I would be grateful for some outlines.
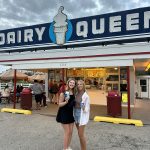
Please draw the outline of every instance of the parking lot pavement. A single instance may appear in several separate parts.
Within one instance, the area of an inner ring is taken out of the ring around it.
[[[0,113],[0,150],[63,150],[63,131],[61,125],[56,122],[54,116],[37,114],[29,115],[5,113]],[[150,150],[150,133],[149,135],[150,128],[150,124],[143,127],[136,127],[132,125],[128,125],[116,124],[106,123],[94,122],[91,120],[86,128],[87,146],[87,150],[145,150]],[[79,141],[75,127],[74,126],[74,131],[71,146],[73,150],[80,150]]]

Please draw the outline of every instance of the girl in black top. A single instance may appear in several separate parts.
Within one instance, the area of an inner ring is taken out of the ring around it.
[[[57,122],[61,123],[64,130],[64,150],[69,149],[69,144],[70,146],[72,136],[74,121],[73,112],[73,108],[75,100],[75,96],[74,93],[75,95],[74,89],[75,91],[75,80],[73,79],[69,79],[68,81],[65,89],[67,90],[64,90],[65,91],[60,93],[59,101],[59,105],[58,103],[59,108],[56,119],[57,121]],[[66,92],[67,91],[69,96],[65,96]]]

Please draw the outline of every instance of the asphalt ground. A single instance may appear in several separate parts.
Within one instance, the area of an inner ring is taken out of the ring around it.
[[[42,114],[34,113],[31,115],[18,114],[6,113],[0,113],[0,150],[63,150],[63,130],[60,124],[55,121],[55,115]],[[137,127],[133,125],[116,124],[100,122],[95,122],[91,119],[86,127],[87,150],[150,150],[150,125],[148,124],[143,127]],[[77,132],[74,125],[74,129],[73,136],[71,146],[73,150],[80,150],[80,146],[78,137]]]

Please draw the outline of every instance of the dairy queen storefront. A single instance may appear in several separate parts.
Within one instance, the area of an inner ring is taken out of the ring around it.
[[[141,8],[130,10],[93,16],[74,19],[69,19],[64,12],[64,8],[61,6],[58,11],[52,22],[43,24],[23,27],[5,30],[0,30],[0,64],[5,65],[9,65],[16,70],[26,69],[24,70],[37,69],[42,69],[46,70],[47,74],[45,81],[47,95],[48,93],[48,83],[51,78],[57,81],[62,80],[66,81],[68,78],[73,77],[77,79],[83,78],[89,91],[99,90],[98,92],[102,91],[107,94],[108,91],[112,90],[116,90],[122,95],[126,95],[126,100],[122,101],[122,105],[127,106],[128,114],[128,118],[131,118],[130,106],[134,105],[135,93],[135,76],[136,66],[142,61],[146,62],[150,57],[150,7]],[[102,97],[96,97],[94,101],[101,101]]]

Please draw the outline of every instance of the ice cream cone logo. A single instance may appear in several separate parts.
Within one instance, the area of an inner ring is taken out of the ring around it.
[[[71,22],[67,19],[67,15],[63,13],[64,8],[65,7],[61,6],[58,11],[58,14],[54,17],[53,22],[54,23],[51,23],[49,31],[50,38],[52,41],[53,42],[59,45],[62,45],[66,43],[66,40],[67,42],[70,38],[72,33],[72,26]]]

